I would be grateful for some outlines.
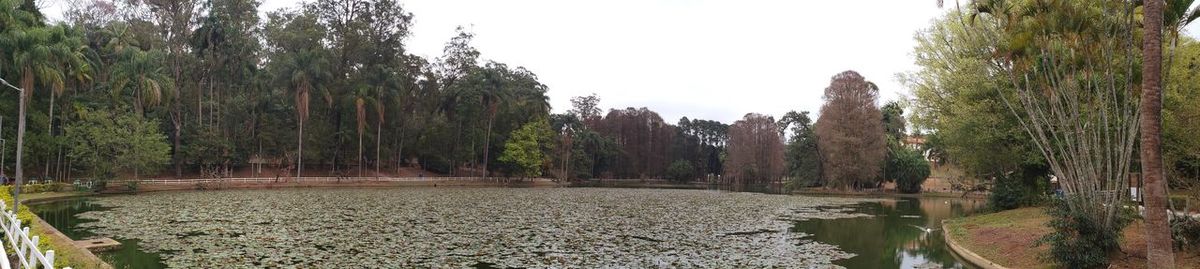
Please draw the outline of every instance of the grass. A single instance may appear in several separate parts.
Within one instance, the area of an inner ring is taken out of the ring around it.
[[[949,220],[946,222],[947,234],[964,247],[995,263],[1011,268],[1056,268],[1052,263],[1042,258],[1049,251],[1047,246],[1034,247],[1034,242],[1051,231],[1045,224],[1051,218],[1044,213],[1044,208],[1022,208],[1018,209]],[[1113,254],[1111,268],[1145,268],[1146,247],[1143,235],[1144,227],[1141,220],[1136,220],[1122,231],[1121,252]],[[1196,250],[1176,251],[1176,268],[1200,268],[1200,257]]]
[[[979,215],[965,218],[952,219],[947,221],[947,234],[964,247],[995,263],[1011,268],[1052,268],[1051,264],[1042,261],[1039,257],[1048,250],[1045,246],[1033,248],[1033,243],[1043,235],[1051,231],[1045,224],[1049,219],[1042,208],[1023,208],[995,213]]]

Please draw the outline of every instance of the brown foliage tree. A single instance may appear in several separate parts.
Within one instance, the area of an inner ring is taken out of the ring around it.
[[[878,97],[878,88],[855,71],[846,71],[832,77],[831,84],[825,91],[823,98],[826,102],[821,109],[821,113],[816,126],[823,176],[829,187],[842,188],[854,188],[871,187],[877,185],[886,155],[886,143],[881,112],[876,104]]]
[[[727,182],[738,185],[767,184],[782,176],[785,168],[783,155],[784,149],[783,139],[778,131],[778,127],[772,117],[754,113],[748,113],[740,120],[731,125],[729,129],[728,151],[724,169]]]
[[[674,127],[666,122],[655,112],[643,107],[638,109],[630,107],[623,110],[612,110],[604,117],[597,131],[604,136],[614,138],[621,150],[611,176],[618,178],[646,178],[661,177],[670,162],[669,155],[669,150],[675,135]]]

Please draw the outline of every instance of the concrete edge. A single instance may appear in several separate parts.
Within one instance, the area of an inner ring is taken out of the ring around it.
[[[73,264],[72,266],[78,268],[91,268],[112,269],[113,267],[102,259],[101,259],[88,249],[80,247],[74,244],[75,240],[70,238],[35,214],[32,222],[45,232],[46,236],[53,237],[56,241],[61,243],[59,247],[66,247],[73,248],[78,252],[82,254],[87,261],[73,261],[80,264]],[[29,205],[71,199],[76,199],[96,195],[91,193],[82,193],[78,195],[74,195],[39,198],[24,201],[25,205]]]
[[[75,268],[100,268],[109,269],[113,268],[112,266],[101,259],[89,250],[85,248],[80,247],[74,243],[74,241],[40,218],[35,216],[36,225],[40,226],[46,236],[53,237],[57,242],[61,242],[55,246],[61,248],[65,247],[72,248],[77,252],[84,256],[85,261],[71,261],[77,264],[70,265]]]
[[[946,220],[942,220],[942,229],[945,240],[951,251],[974,265],[983,269],[1008,269],[1008,268],[990,261],[962,246],[957,243],[950,234],[950,231],[947,226]]]

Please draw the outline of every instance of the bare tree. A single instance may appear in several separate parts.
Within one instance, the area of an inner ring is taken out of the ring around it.
[[[886,142],[881,111],[876,105],[878,98],[878,87],[854,71],[846,71],[834,76],[829,87],[825,89],[823,98],[826,102],[823,106],[815,127],[821,159],[823,176],[829,187],[846,189],[851,188],[873,187],[878,183],[886,156]]]
[[[736,185],[759,184],[767,184],[781,177],[784,171],[783,141],[775,121],[772,117],[754,113],[748,113],[740,120],[730,126],[727,156],[725,164],[726,178]]]
[[[612,109],[602,121],[597,131],[605,136],[613,138],[621,148],[621,153],[615,166],[615,176],[626,178],[646,178],[662,176],[669,163],[669,148],[673,141],[675,132],[674,127],[667,123],[655,112],[643,107],[636,109],[631,107],[622,110]]]

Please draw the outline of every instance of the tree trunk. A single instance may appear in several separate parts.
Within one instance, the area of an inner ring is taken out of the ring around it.
[[[297,170],[296,177],[297,181],[301,176],[303,164],[302,166],[303,133],[304,127],[304,119],[299,120],[298,139],[297,165],[296,170]]]
[[[380,151],[381,139],[382,121],[377,121],[377,129],[376,144],[375,161],[374,159],[375,165],[375,177],[378,177],[380,172]]]
[[[363,136],[363,132],[359,130],[358,139],[358,165],[359,171],[358,176],[361,177],[363,176],[363,142],[362,144]]]
[[[1142,95],[1140,116],[1141,132],[1140,150],[1142,173],[1145,183],[1145,212],[1148,268],[1174,268],[1175,264],[1166,205],[1168,200],[1166,193],[1167,183],[1164,179],[1161,146],[1161,121],[1162,97],[1161,92],[1162,72],[1162,26],[1164,2],[1160,0],[1144,1],[1143,68]]]
[[[487,130],[485,136],[485,142],[483,152],[484,150],[484,157],[482,171],[482,177],[486,180],[488,177],[488,164],[489,160],[490,138],[490,133],[491,135],[494,119],[494,112],[492,116],[491,114],[488,119],[488,123]]]
[[[53,138],[53,133],[54,111],[55,100],[56,95],[53,90],[50,91],[51,97],[49,107],[49,117],[48,124],[47,133],[49,137]],[[44,170],[43,177],[50,176],[50,169],[51,161],[48,157],[44,165],[45,166]]]
[[[26,116],[26,97],[28,88],[19,91],[18,101],[19,105],[18,111],[18,125],[16,146],[15,175],[15,191],[13,194],[13,198],[14,204],[12,208],[19,209],[20,202],[19,197],[23,180],[24,179],[23,174],[22,159],[23,155],[23,143],[25,130]]]
[[[181,123],[182,119],[179,118],[183,116],[177,116],[173,123],[174,129],[174,150],[172,158],[174,159],[174,166],[176,174],[176,178],[182,178],[182,169],[181,146]]]

